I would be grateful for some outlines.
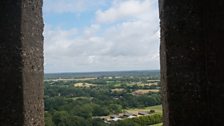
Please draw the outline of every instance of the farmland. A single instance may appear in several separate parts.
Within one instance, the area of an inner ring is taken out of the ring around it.
[[[142,108],[138,108],[126,109],[125,111],[132,113],[138,114],[136,113],[140,111],[154,110],[155,110],[155,114],[162,114],[162,106],[160,105],[155,105],[157,106],[153,106]]]
[[[60,74],[51,74],[45,76],[45,126],[57,126],[61,125],[70,126],[124,126],[128,123],[136,124],[136,126],[141,125],[140,122],[145,124],[149,124],[160,123],[162,114],[160,94],[160,90],[159,71],[133,71],[131,72],[120,72],[96,73]],[[140,120],[146,120],[144,121],[139,121]]]
[[[162,123],[160,123],[151,125],[149,126],[162,126]]]

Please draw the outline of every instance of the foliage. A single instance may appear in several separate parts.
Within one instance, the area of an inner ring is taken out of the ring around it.
[[[46,112],[45,113],[45,126],[54,126],[54,123],[52,119],[52,115],[50,113]]]
[[[109,126],[109,124],[106,124],[103,120],[98,118],[93,118],[100,116],[107,116],[111,114],[115,114],[120,113],[125,109],[130,108],[138,108],[152,106],[161,104],[160,93],[151,93],[140,95],[133,95],[132,92],[138,89],[156,89],[159,87],[154,85],[151,86],[147,85],[141,86],[131,83],[148,83],[148,80],[153,79],[158,79],[157,74],[148,77],[147,72],[140,72],[135,76],[130,76],[135,74],[133,73],[126,73],[126,75],[122,77],[116,78],[115,73],[111,73],[114,75],[110,78],[106,76],[97,76],[95,80],[84,80],[56,81],[45,81],[45,98],[44,102],[45,106],[45,126]],[[130,119],[127,119],[110,124],[113,126],[140,126],[152,124],[161,122],[161,115],[156,115],[154,116],[148,116]],[[88,83],[98,85],[91,87],[79,87],[81,88],[74,87],[74,83]],[[111,91],[117,88],[124,89],[121,91]],[[68,78],[72,78],[70,74]],[[51,75],[54,77],[59,75]],[[65,74],[63,77],[67,76]],[[156,81],[152,83],[156,83]]]
[[[162,121],[162,115],[160,114],[156,114],[152,115],[146,116],[141,116],[137,118],[127,119],[116,122],[113,123],[112,126],[146,126],[154,124],[161,123]]]

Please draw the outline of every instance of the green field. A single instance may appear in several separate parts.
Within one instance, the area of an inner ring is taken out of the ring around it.
[[[151,110],[155,110],[155,115],[157,113],[158,114],[162,114],[162,105],[156,105],[158,106],[154,106],[142,108],[139,108],[127,109],[123,111],[127,111],[127,112],[136,114],[140,111],[146,111]]]
[[[152,109],[156,111],[156,113],[162,113],[162,105],[159,105],[155,106],[147,107],[147,109]]]
[[[88,73],[60,74],[46,75],[45,86],[45,92],[44,90],[45,97],[44,101],[45,107],[45,126],[57,126],[61,125],[66,126],[87,126],[91,125],[98,126],[129,126],[133,124],[137,124],[145,126],[151,124],[156,124],[162,122],[162,111],[161,100],[161,96],[159,92],[160,87],[159,82],[159,72],[143,71],[131,72],[129,71],[127,72]]]
[[[161,123],[157,124],[151,125],[149,126],[163,126],[163,124]]]
[[[156,106],[148,107],[148,109],[153,109],[157,112],[155,113],[162,113],[162,105],[160,105]],[[158,123],[160,124],[149,125],[152,126],[163,126],[163,123]]]

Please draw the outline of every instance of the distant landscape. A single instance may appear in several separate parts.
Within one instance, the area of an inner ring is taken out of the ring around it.
[[[160,71],[156,70],[150,71],[125,71],[103,72],[70,73],[53,73],[45,74],[45,126],[162,126],[162,113],[160,89]]]

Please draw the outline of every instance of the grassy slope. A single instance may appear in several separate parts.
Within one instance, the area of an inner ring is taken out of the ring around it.
[[[157,124],[151,125],[149,126],[163,126],[163,124],[161,123]]]
[[[155,110],[157,114],[162,114],[162,105],[156,105],[158,106],[153,106],[140,109],[131,109],[125,110],[131,113],[137,113],[139,111],[154,110]],[[157,124],[151,125],[149,126],[163,126],[163,124],[161,123]]]
[[[156,113],[161,114],[162,114],[162,106],[160,105],[156,105],[158,106],[153,106],[144,108],[130,109],[124,110],[130,113],[138,113],[140,111],[146,111],[151,110],[155,110]]]

